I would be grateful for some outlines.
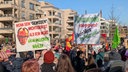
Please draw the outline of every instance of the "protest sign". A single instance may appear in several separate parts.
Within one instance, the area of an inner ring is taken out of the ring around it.
[[[21,22],[15,23],[15,28],[16,44],[17,52],[30,51],[36,50],[49,49],[50,47],[50,40],[49,31],[48,20],[46,19],[38,19],[40,20],[36,20]]]
[[[75,22],[74,29],[75,27],[74,31],[75,29],[74,33],[75,31],[75,42],[78,44],[99,44],[100,42],[100,25],[99,14],[88,14],[84,15],[80,15],[76,17]]]
[[[92,47],[93,49],[96,53],[97,55],[99,50],[100,49],[102,48],[102,45],[94,45]]]

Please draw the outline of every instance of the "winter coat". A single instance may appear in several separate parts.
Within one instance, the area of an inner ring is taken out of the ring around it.
[[[0,72],[9,72],[2,64],[2,62],[0,62]]]
[[[23,64],[23,59],[21,58],[16,58],[12,56],[9,58],[9,61],[3,62],[2,63],[6,68],[9,72],[21,72],[22,62]],[[11,60],[12,63],[10,63]]]
[[[85,69],[85,64],[84,60],[80,58],[77,56],[76,56],[73,61],[73,66],[76,71],[77,72],[83,72]]]
[[[55,64],[53,63],[47,64],[49,63],[43,63],[41,66],[41,71],[44,72],[55,72]]]

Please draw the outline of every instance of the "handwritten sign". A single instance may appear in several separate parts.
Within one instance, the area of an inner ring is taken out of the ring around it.
[[[74,31],[75,29],[74,33],[75,31],[75,42],[78,44],[99,44],[100,42],[100,28],[99,15],[97,14],[88,14],[84,15],[81,15],[76,17]]]
[[[50,47],[50,40],[49,31],[48,20],[46,19],[39,19],[41,20],[36,20],[21,22],[15,23],[15,28],[16,44],[17,52],[29,51],[36,50],[49,49]]]

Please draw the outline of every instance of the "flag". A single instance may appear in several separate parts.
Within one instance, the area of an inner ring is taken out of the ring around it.
[[[5,39],[5,43],[8,43],[9,39],[6,37]]]
[[[120,40],[118,28],[116,26],[116,29],[114,33],[114,36],[112,42],[112,48],[117,48],[120,43]]]
[[[70,51],[72,46],[71,46],[70,42],[73,41],[74,41],[74,33],[72,33],[72,35],[68,38],[66,38],[66,50],[69,51]]]
[[[105,45],[106,50],[109,50],[109,46],[108,41]]]
[[[74,41],[74,33],[72,33],[72,35],[67,39],[70,41]]]
[[[71,47],[70,40],[69,42],[70,38],[71,37],[67,38],[66,39],[66,50],[69,51],[70,51]]]

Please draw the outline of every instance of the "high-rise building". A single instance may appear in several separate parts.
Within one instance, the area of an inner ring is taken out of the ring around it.
[[[100,29],[101,33],[100,31],[101,34],[106,34],[108,38],[109,36],[109,22],[103,18],[100,18],[101,26],[100,25]]]
[[[63,9],[63,32],[62,36],[64,36],[61,38],[65,38],[67,36],[71,36],[72,32],[73,34],[74,28],[74,21],[75,17],[77,14],[77,12],[73,10],[69,9],[65,9],[64,11]]]
[[[49,31],[51,39],[56,38],[60,38],[62,33],[62,22],[63,20],[62,15],[62,11],[58,8],[47,2],[43,2],[45,1],[41,2],[41,8],[43,12],[42,18],[47,18],[49,21]]]
[[[0,37],[3,39],[7,37],[11,40],[11,42],[14,37],[14,24],[15,22],[32,20],[36,19],[41,18],[42,13],[40,9],[40,2],[39,2],[36,0],[0,0]]]

